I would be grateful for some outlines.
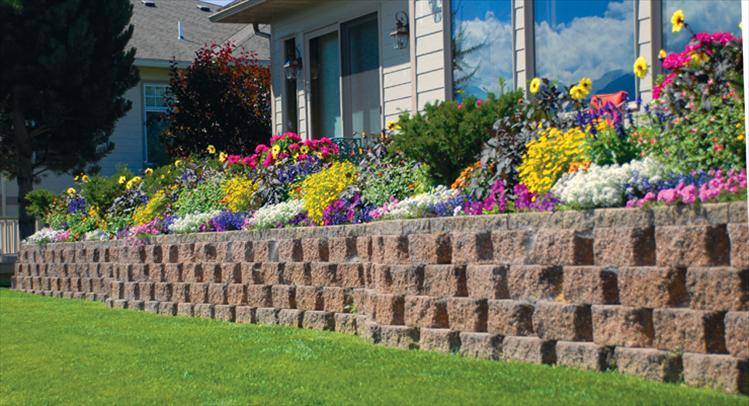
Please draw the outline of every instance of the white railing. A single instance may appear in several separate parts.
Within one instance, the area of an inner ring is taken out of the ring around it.
[[[16,218],[0,218],[0,260],[5,256],[15,256],[18,252],[20,244],[20,237],[18,219]]]

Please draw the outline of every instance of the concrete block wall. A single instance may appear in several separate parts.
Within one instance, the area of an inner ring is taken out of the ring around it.
[[[168,315],[207,317],[242,323],[276,324],[357,334],[374,343],[404,348],[446,352],[497,360],[513,360],[603,371],[614,368],[623,373],[659,380],[749,394],[749,235],[745,202],[708,205],[698,208],[622,209],[391,221],[362,225],[168,236],[156,237],[139,247],[123,241],[56,244],[23,247],[14,280],[15,289],[53,296],[105,300],[111,307],[136,309]]]

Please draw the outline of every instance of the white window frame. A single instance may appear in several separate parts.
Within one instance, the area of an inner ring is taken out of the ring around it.
[[[142,124],[143,130],[143,161],[145,165],[151,165],[156,164],[148,161],[148,139],[147,116],[149,112],[165,113],[169,110],[167,106],[149,106],[147,102],[146,89],[149,88],[161,88],[165,89],[165,95],[168,90],[169,86],[167,83],[159,82],[154,82],[150,83],[143,83],[142,90],[143,116]]]

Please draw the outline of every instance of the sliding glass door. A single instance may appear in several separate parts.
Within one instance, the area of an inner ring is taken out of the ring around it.
[[[341,137],[343,129],[341,124],[340,103],[340,65],[338,32],[334,31],[310,39],[309,44],[310,74],[311,96],[311,138],[332,137]]]
[[[379,71],[380,67],[377,14],[374,13],[363,17],[341,24],[341,31],[343,102],[344,133],[347,138],[353,134],[368,133],[377,133],[381,130],[380,107],[380,86]]]

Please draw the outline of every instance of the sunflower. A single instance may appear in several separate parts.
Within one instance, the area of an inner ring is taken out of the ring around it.
[[[590,91],[592,87],[592,81],[589,77],[584,77],[579,81],[578,85],[582,87],[586,92],[590,92]]]
[[[685,16],[683,10],[679,9],[673,13],[671,18],[672,28],[672,32],[680,32],[685,25]]]
[[[210,154],[214,154],[216,153],[216,149],[215,146],[211,145],[208,145],[207,148],[207,152]]]
[[[633,71],[637,77],[641,79],[647,75],[649,67],[645,59],[641,56],[636,59],[636,60],[633,66]]]
[[[587,93],[584,88],[579,85],[574,85],[570,90],[570,96],[575,100],[581,100],[585,98],[587,94]]]
[[[530,83],[529,89],[530,93],[536,95],[539,91],[542,83],[541,79],[536,77],[537,78],[532,79]]]
[[[663,49],[661,49],[658,55],[659,59],[665,59],[667,56],[667,52]]]
[[[387,124],[387,128],[389,131],[393,131],[398,130],[401,128],[399,124],[397,122],[393,121],[389,121]]]

